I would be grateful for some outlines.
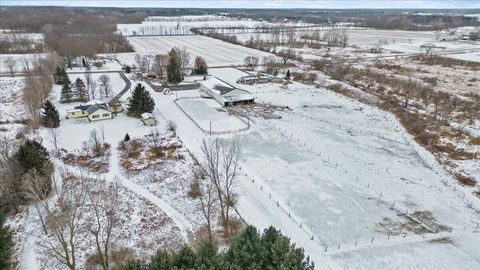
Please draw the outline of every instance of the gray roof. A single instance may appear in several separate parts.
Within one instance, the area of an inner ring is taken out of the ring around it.
[[[95,112],[100,109],[103,109],[108,111],[108,107],[106,105],[102,104],[95,104],[91,106],[86,110],[88,114],[91,114]]]

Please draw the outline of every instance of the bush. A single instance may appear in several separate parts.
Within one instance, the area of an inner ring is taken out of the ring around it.
[[[0,269],[14,269],[13,264],[13,243],[10,231],[9,230],[4,224],[4,218],[2,214],[0,212]]]

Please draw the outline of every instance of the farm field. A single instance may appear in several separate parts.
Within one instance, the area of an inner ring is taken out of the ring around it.
[[[191,54],[193,58],[200,56],[204,57],[207,63],[211,67],[220,66],[243,65],[244,58],[248,56],[255,56],[260,58],[271,55],[271,54],[222,41],[203,36],[165,36],[161,37],[128,37],[128,39],[135,49],[136,53],[143,54],[153,54],[168,53],[173,47],[185,47]],[[135,54],[118,54],[119,61],[130,63],[134,63],[133,58]]]
[[[412,269],[419,267],[426,269],[447,269],[460,260],[455,254],[462,254],[462,266],[478,266],[479,252],[468,249],[468,241],[464,241],[464,237],[479,237],[474,233],[479,215],[469,208],[472,197],[461,189],[453,190],[454,181],[428,166],[434,157],[417,153],[411,142],[404,137],[402,128],[381,111],[329,92],[300,84],[292,84],[289,91],[281,90],[276,85],[268,84],[258,87],[243,86],[255,94],[259,103],[264,102],[287,106],[292,110],[277,113],[283,118],[276,120],[254,119],[253,131],[223,137],[240,143],[243,155],[242,176],[238,184],[241,195],[239,208],[240,214],[260,228],[273,225],[279,228],[305,249],[318,265],[325,265],[354,267],[356,254],[371,254],[357,269],[368,269],[370,264],[380,267],[385,264],[398,265],[403,264]],[[195,156],[199,156],[199,143],[205,136],[183,115],[173,108],[162,95],[158,99],[163,115],[178,122],[178,134]],[[227,81],[227,75],[240,74],[234,69],[212,69],[211,73]],[[447,257],[452,264],[441,264],[428,254],[440,254]],[[455,244],[435,242],[441,236],[452,240]],[[412,248],[419,257],[406,260]],[[195,95],[195,91],[182,91],[183,96]],[[333,252],[321,252],[326,247]],[[315,240],[310,240],[312,233]],[[422,247],[428,247],[428,252]]]

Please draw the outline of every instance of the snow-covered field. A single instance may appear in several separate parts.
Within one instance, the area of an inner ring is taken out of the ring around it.
[[[237,186],[241,193],[239,211],[248,222],[261,228],[272,224],[278,227],[306,250],[315,261],[318,269],[340,268],[355,269],[381,269],[388,265],[396,266],[405,265],[404,269],[442,269],[479,267],[480,253],[477,248],[471,248],[480,238],[478,234],[478,214],[469,207],[472,197],[451,178],[444,184],[444,178],[429,167],[403,135],[404,130],[381,111],[327,91],[294,83],[287,92],[272,84],[251,87],[243,86],[255,94],[261,101],[288,106],[293,110],[279,113],[281,120],[266,120],[254,118],[253,130],[223,138],[239,141],[243,151],[242,176]],[[166,118],[177,122],[179,136],[194,154],[200,156],[199,146],[202,139],[206,137],[197,127],[172,104],[173,97],[163,97],[157,100]],[[212,74],[233,84],[239,73],[236,69],[211,69]],[[197,95],[197,91],[183,91],[182,96]],[[443,261],[436,260],[436,256],[442,256]]]
[[[202,56],[210,67],[219,66],[242,65],[245,57],[250,56],[255,56],[260,58],[271,55],[271,54],[237,45],[229,43],[219,40],[203,36],[164,36],[162,37],[129,37],[128,39],[135,49],[136,53],[143,54],[153,54],[168,53],[173,47],[185,47],[191,53],[192,61],[197,56]],[[118,59],[123,63],[130,64],[134,63],[134,57],[135,53],[131,53],[127,54],[117,54]]]
[[[22,72],[24,69],[24,61],[29,61],[30,63],[34,60],[40,57],[40,58],[44,58],[46,55],[46,53],[39,53],[35,54],[0,54],[0,73],[9,73],[10,71],[8,67],[6,62],[8,58],[12,58],[14,59],[16,63],[15,68],[15,72]]]
[[[229,17],[210,15],[200,15],[198,16],[179,16],[169,17],[155,16],[147,17],[146,20],[139,24],[117,24],[118,32],[125,36],[140,35],[182,35],[191,34],[190,29],[195,28],[213,27],[224,28],[234,27],[241,28],[251,28],[263,26],[281,25],[278,23],[272,23],[246,19],[229,18]],[[285,26],[304,26],[304,23],[286,23]]]

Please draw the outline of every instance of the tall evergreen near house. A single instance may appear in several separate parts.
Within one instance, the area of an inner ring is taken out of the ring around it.
[[[43,105],[42,110],[43,108],[42,117],[43,123],[45,127],[54,128],[55,128],[59,127],[60,123],[59,113],[58,112],[54,105],[48,100],[46,100]]]
[[[13,243],[10,231],[9,230],[4,224],[4,218],[1,212],[0,214],[0,269],[13,269]]]
[[[184,79],[183,74],[181,68],[181,66],[177,52],[174,48],[173,48],[169,54],[169,62],[167,66],[167,78],[168,82],[173,83],[179,83]]]
[[[52,172],[51,167],[52,165],[50,161],[48,152],[45,147],[35,140],[26,140],[19,148],[13,156],[13,160],[18,168],[18,176],[19,176],[16,189],[20,197],[23,197],[24,202],[28,200],[25,196],[24,192],[22,192],[24,187],[24,175],[35,172],[39,176],[44,177],[44,181],[40,184],[42,193],[46,196],[50,193],[52,187],[51,176]]]
[[[149,92],[145,90],[145,87],[141,84],[139,83],[135,88],[133,92],[132,97],[129,104],[128,111],[131,115],[138,117],[143,113],[147,112],[151,113],[154,109],[155,105],[155,103]]]
[[[69,85],[70,83],[70,81],[68,75],[65,70],[64,68],[57,66],[56,70],[55,79],[55,83],[59,85],[63,85],[67,83],[67,81]]]
[[[82,102],[85,102],[89,100],[88,92],[84,83],[80,78],[77,78],[75,82],[75,88],[78,96],[78,100]]]
[[[61,91],[61,102],[64,103],[70,103],[72,100],[72,96],[73,96],[71,88],[69,83],[65,83]]]

